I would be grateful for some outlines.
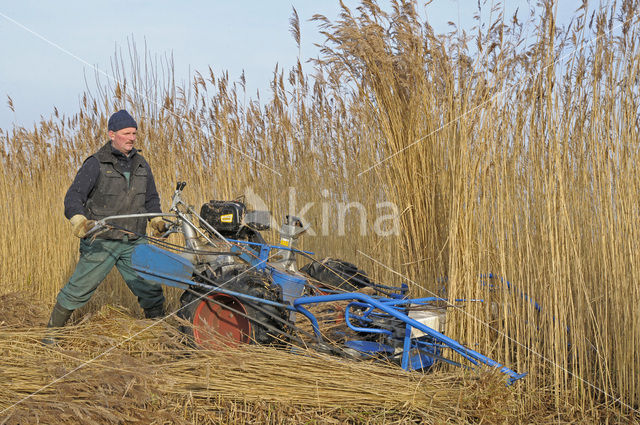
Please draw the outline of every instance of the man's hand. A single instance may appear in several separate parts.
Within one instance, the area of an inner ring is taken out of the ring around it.
[[[150,222],[150,226],[152,229],[152,236],[156,238],[160,237],[160,236],[168,230],[167,225],[163,218],[159,216],[152,218]]]
[[[79,238],[83,238],[89,230],[93,228],[95,224],[95,220],[88,220],[84,215],[78,214],[73,216],[70,220],[72,227],[72,231],[73,235]]]

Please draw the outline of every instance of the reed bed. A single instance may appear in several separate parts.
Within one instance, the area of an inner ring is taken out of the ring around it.
[[[302,248],[356,263],[380,283],[409,283],[413,294],[433,294],[445,287],[451,302],[447,334],[513,368],[530,373],[515,393],[517,420],[528,422],[528,412],[559,412],[556,421],[575,414],[615,421],[637,417],[640,398],[640,303],[637,195],[640,191],[638,164],[638,1],[626,0],[603,5],[591,14],[579,7],[570,27],[557,27],[553,1],[545,1],[524,20],[503,16],[500,7],[491,10],[491,24],[436,35],[414,1],[396,0],[386,11],[374,1],[365,0],[353,11],[344,6],[337,22],[315,16],[326,41],[310,75],[299,65],[290,70],[274,69],[269,100],[247,94],[242,83],[204,69],[183,86],[174,81],[172,60],[155,58],[131,45],[114,55],[112,71],[118,83],[100,81],[83,95],[79,113],[68,117],[56,112],[30,129],[17,127],[0,131],[0,228],[0,267],[4,293],[19,291],[48,306],[75,266],[77,245],[62,214],[63,195],[80,163],[106,141],[106,119],[115,110],[126,107],[139,121],[139,146],[152,166],[165,207],[177,179],[189,182],[184,195],[195,207],[209,199],[231,199],[243,194],[248,203],[271,209],[278,224],[286,213],[303,213],[313,230],[304,236]],[[135,317],[141,317],[135,300],[115,273],[109,276],[90,303],[73,317],[80,323],[107,303],[124,306]],[[385,232],[393,220],[380,222],[382,201],[396,205],[399,232]],[[205,404],[186,391],[183,407],[196,417]],[[169,291],[169,308],[177,308],[177,291]],[[454,304],[458,298],[486,300],[481,303]],[[34,327],[38,312],[27,306]],[[103,336],[111,344],[123,335]],[[246,403],[286,403],[254,400]]]

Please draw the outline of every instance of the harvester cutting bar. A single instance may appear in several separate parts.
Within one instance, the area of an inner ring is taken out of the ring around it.
[[[510,377],[509,384],[527,375],[519,374],[491,359],[467,347],[424,324],[410,317],[402,311],[406,307],[397,307],[406,304],[424,304],[430,302],[441,302],[446,300],[439,298],[403,299],[374,298],[368,295],[356,292],[295,298],[287,304],[225,289],[224,282],[214,285],[191,280],[196,271],[191,263],[178,255],[147,244],[136,247],[132,256],[132,267],[144,278],[153,282],[184,289],[189,288],[197,288],[208,293],[221,293],[260,304],[273,306],[301,313],[311,321],[314,333],[319,343],[323,340],[316,317],[303,306],[307,304],[332,303],[338,301],[352,301],[353,305],[367,309],[366,314],[373,315],[372,310],[376,309],[405,323],[404,349],[402,356],[402,367],[408,369],[411,348],[417,342],[411,337],[413,328],[419,330],[436,342],[456,352],[476,366],[480,363],[496,368]],[[372,328],[363,328],[362,330],[372,334]],[[256,265],[262,264],[263,260],[256,259]]]
[[[474,364],[481,363],[498,369],[503,373],[510,377],[509,383],[512,383],[519,379],[523,378],[526,374],[519,374],[494,360],[466,347],[460,343],[433,329],[415,320],[393,307],[390,303],[379,300],[365,294],[357,293],[346,293],[342,294],[337,294],[306,297],[302,297],[294,300],[293,305],[296,310],[306,316],[310,321],[317,338],[321,340],[321,334],[317,320],[314,315],[305,308],[304,305],[341,301],[358,301],[366,305],[372,306],[416,329],[420,330],[433,339],[441,343],[454,351]],[[405,350],[403,356],[409,356],[408,350]],[[405,337],[405,347],[408,343]],[[407,360],[403,358],[403,364]]]

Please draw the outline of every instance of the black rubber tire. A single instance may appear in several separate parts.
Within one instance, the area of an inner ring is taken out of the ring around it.
[[[202,295],[191,291],[185,291],[180,298],[181,308],[178,312],[178,316],[188,321],[193,325],[199,310],[204,308],[211,309],[226,310],[231,314],[235,314],[240,322],[244,317],[250,325],[243,327],[242,343],[255,343],[263,345],[270,345],[282,342],[285,325],[274,317],[284,319],[289,315],[286,309],[237,297],[217,293],[213,293],[208,296],[229,305],[234,309],[245,313],[246,317],[225,308],[205,297],[197,299]],[[272,284],[269,279],[260,273],[245,272],[233,277],[223,277],[219,279],[221,288],[263,299],[281,302],[279,286]],[[180,328],[196,346],[201,346],[192,326],[181,326]],[[258,322],[266,323],[268,327],[264,325]],[[217,348],[213,346],[202,348]]]
[[[350,292],[358,290],[372,285],[366,273],[353,264],[342,260],[330,258],[326,258],[318,262],[315,261],[300,268],[300,271],[306,274],[310,277],[332,288],[341,289]]]

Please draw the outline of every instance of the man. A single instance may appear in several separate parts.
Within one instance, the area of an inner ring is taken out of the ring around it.
[[[147,218],[134,218],[117,220],[112,222],[117,228],[101,233],[94,239],[84,237],[98,220],[108,216],[143,213],[161,213],[160,202],[151,170],[147,162],[134,147],[138,124],[126,110],[119,110],[108,119],[108,133],[110,141],[83,163],[65,197],[65,215],[71,222],[73,234],[80,238],[80,259],[72,276],[59,293],[47,327],[63,327],[74,310],[84,306],[115,264],[132,293],[137,296],[146,318],[156,318],[164,315],[164,298],[161,286],[146,281],[137,276],[131,265],[131,255],[135,246],[146,241],[140,236],[146,233]],[[163,233],[167,228],[161,217],[154,217],[150,223],[155,233]],[[44,342],[56,343],[51,337]]]

